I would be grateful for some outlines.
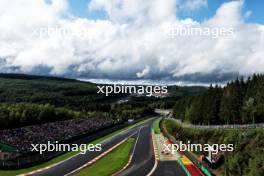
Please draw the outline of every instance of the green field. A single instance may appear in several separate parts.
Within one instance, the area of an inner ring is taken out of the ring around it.
[[[153,128],[155,133],[158,134],[160,133],[160,129],[159,125],[161,120],[161,118],[159,118],[155,120],[152,126],[152,128]]]
[[[24,169],[14,170],[7,171],[5,170],[0,170],[0,176],[13,176],[26,173],[42,168],[58,163],[67,159],[77,154],[79,152],[73,152],[73,151],[64,154],[49,161],[45,163],[32,167]],[[101,143],[103,141],[112,137],[117,134],[134,127],[143,123],[144,123],[150,119],[146,119],[141,121],[140,121],[133,125],[131,125],[122,129],[116,131],[107,135],[96,140],[91,142],[93,144]]]
[[[76,176],[106,176],[110,175],[114,173],[120,169],[127,164],[130,154],[132,148],[135,140],[134,138],[129,138],[128,140],[119,146],[111,152],[105,157],[98,161],[94,164],[88,167],[76,174]]]

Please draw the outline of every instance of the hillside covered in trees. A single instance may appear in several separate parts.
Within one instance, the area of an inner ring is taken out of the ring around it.
[[[138,106],[139,105],[127,104],[112,104],[126,95],[120,94],[112,94],[107,97],[102,94],[97,94],[97,89],[96,84],[70,79],[53,77],[12,74],[0,74],[0,129],[5,129],[37,124],[79,118],[104,117],[125,120],[132,117],[135,118],[139,118],[154,113],[153,109],[149,108],[147,104]]]
[[[173,86],[169,87],[170,96],[165,98],[144,97],[136,98],[131,98],[126,102],[121,104],[117,103],[120,99],[125,98],[130,95],[124,94],[110,94],[108,97],[103,94],[98,94],[96,84],[71,79],[55,77],[14,74],[0,74],[0,129],[5,129],[50,122],[78,118],[104,117],[127,120],[129,118],[140,118],[154,113],[154,109],[158,107],[173,107],[175,100],[188,95],[194,95],[206,89],[203,87],[183,87]]]
[[[125,96],[120,94],[116,95],[111,94],[107,97],[101,94],[97,94],[97,89],[96,84],[70,79],[53,77],[39,76],[28,75],[10,74],[0,74],[0,102],[11,103],[22,103],[50,104],[56,107],[64,107],[77,110],[104,110],[105,107],[103,107],[105,103],[115,101],[120,97]]]
[[[211,124],[236,124],[259,123],[264,123],[264,75],[254,75],[246,80],[242,78],[240,80],[238,79],[229,83],[224,87],[214,86],[216,87],[211,86],[208,90],[203,93],[199,95],[194,96],[190,96],[177,101],[174,107],[174,117],[181,120],[195,124],[202,124],[206,125]]]

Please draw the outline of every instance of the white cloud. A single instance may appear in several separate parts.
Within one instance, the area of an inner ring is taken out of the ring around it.
[[[146,66],[145,67],[141,72],[136,73],[137,77],[140,78],[147,76],[150,72],[150,68],[148,65]]]
[[[237,27],[238,25],[243,23],[243,17],[241,14],[241,9],[243,5],[244,1],[240,0],[236,1],[226,2],[221,5],[221,6],[217,11],[215,15],[212,19],[209,20],[209,23],[214,26],[222,26],[226,27],[230,26],[233,27]]]
[[[139,24],[143,24],[147,21],[155,22],[160,21],[173,19],[175,17],[176,9],[176,4],[175,0],[166,0],[164,3],[164,0],[143,0],[145,1],[139,0],[91,0],[88,7],[90,11],[103,10],[107,13],[111,21],[116,22],[121,22],[128,23],[129,21],[135,23]]]
[[[197,10],[203,7],[206,7],[208,2],[206,1],[208,0],[184,0],[180,1],[182,2],[180,6],[180,8],[184,10],[191,11]]]
[[[229,73],[247,74],[264,71],[264,27],[260,24],[247,24],[244,20],[244,14],[240,13],[244,1],[231,1],[222,5],[213,17],[203,22],[198,22],[192,19],[178,19],[176,15],[177,5],[175,0],[148,0],[144,1],[136,0],[92,0],[89,6],[89,10],[105,10],[110,19],[102,20],[83,19],[69,15],[67,0],[54,0],[49,3],[43,0],[15,0],[11,2],[7,0],[1,0],[0,5],[0,58],[9,58],[1,61],[0,70],[8,70],[13,67],[18,68],[24,72],[30,72],[40,67],[48,67],[51,74],[82,76],[89,78],[114,78],[118,79],[163,78],[167,79],[173,77],[187,79],[191,75],[203,76],[216,74],[223,75]],[[234,36],[216,38],[201,36],[178,36],[170,39],[166,34],[167,26],[184,26],[201,28],[208,27],[222,27],[234,29]],[[54,35],[43,37],[32,36],[32,28],[37,29],[42,27],[57,27],[76,32],[66,36]]]

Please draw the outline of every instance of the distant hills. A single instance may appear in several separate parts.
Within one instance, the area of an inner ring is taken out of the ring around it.
[[[99,101],[107,101],[114,97],[106,97],[100,94],[97,94],[97,90],[96,85],[92,83],[79,81],[74,79],[62,78],[58,77],[38,76],[33,75],[13,74],[0,74],[0,102],[19,103],[19,102],[34,103],[43,104],[48,103],[54,105],[58,107],[62,107],[66,106],[71,108],[80,110],[92,103]],[[120,95],[116,95],[117,98]]]
[[[131,118],[140,118],[150,114],[154,111],[155,108],[172,108],[176,101],[184,97],[192,95],[196,95],[207,90],[203,87],[185,87],[171,86],[168,88],[169,92],[169,96],[164,98],[147,97],[133,98],[126,94],[110,94],[108,97],[103,94],[98,94],[97,84],[72,79],[56,77],[15,74],[0,74],[0,128],[11,128],[28,125],[75,118],[104,117],[124,119]],[[116,103],[125,98],[128,100],[121,104]]]
[[[124,96],[120,94],[113,94],[106,98],[103,94],[97,94],[97,89],[96,84],[88,82],[79,81],[79,80],[58,77],[42,76],[19,74],[6,74],[0,73],[0,102],[19,103],[19,102],[36,103],[43,104],[48,103],[54,105],[58,107],[62,107],[67,106],[71,108],[80,110],[85,109],[90,105],[92,105],[97,102],[102,103],[113,102],[117,99]],[[206,88],[197,86],[193,87],[189,87],[169,86],[168,90],[170,94],[170,98],[180,98],[184,96],[193,95],[206,90]]]

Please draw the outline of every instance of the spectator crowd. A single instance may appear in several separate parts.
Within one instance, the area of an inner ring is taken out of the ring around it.
[[[118,122],[114,120],[109,118],[88,118],[86,119],[76,119],[61,121],[53,122],[44,124],[28,126],[19,128],[3,130],[0,130],[0,143],[7,144],[17,148],[19,152],[20,151],[28,151],[32,148],[31,144],[44,144],[50,141],[50,142],[61,141],[69,139],[73,137],[94,131],[113,125]]]

